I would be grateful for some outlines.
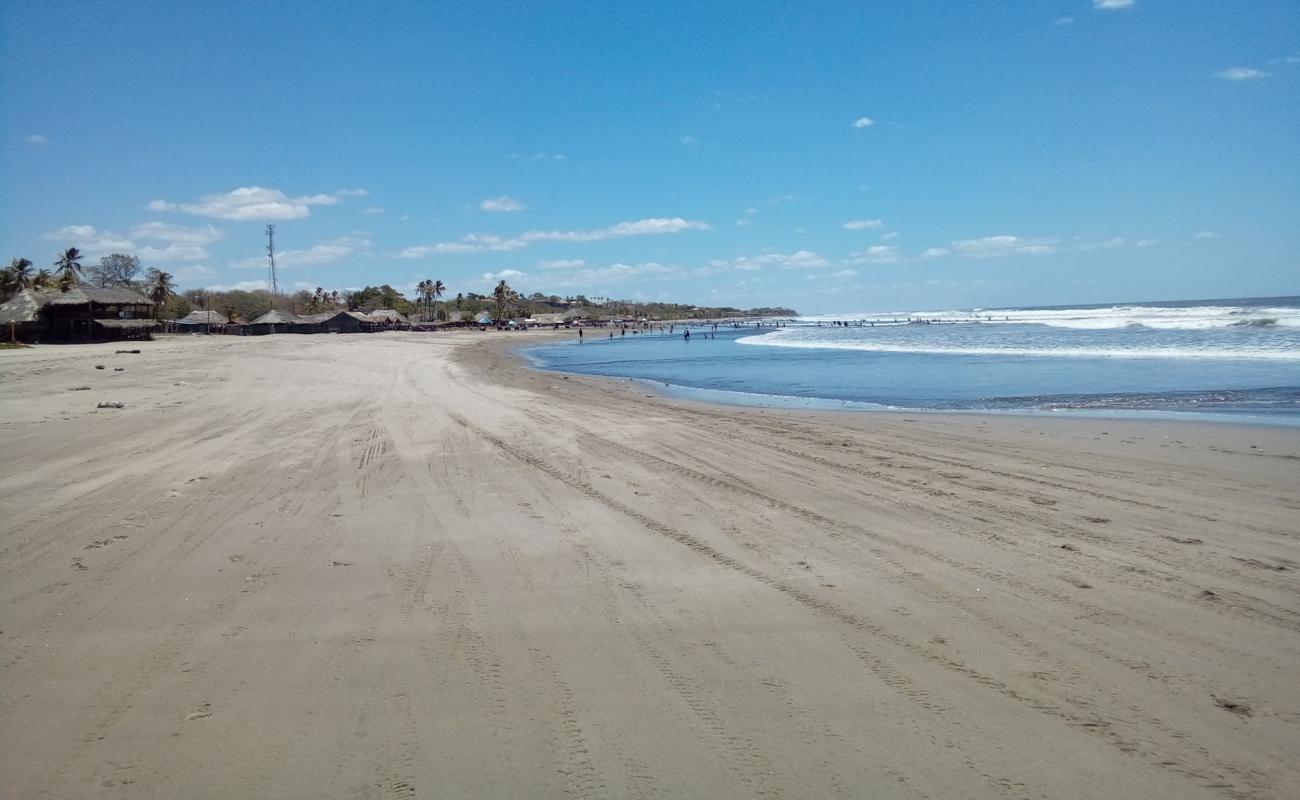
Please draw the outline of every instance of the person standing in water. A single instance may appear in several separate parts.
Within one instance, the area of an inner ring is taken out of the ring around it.
[[[684,340],[689,341],[690,337],[690,331],[688,328],[684,333]]]

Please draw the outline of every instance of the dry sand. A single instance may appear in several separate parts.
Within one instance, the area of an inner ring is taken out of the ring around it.
[[[501,352],[524,334],[383,335],[176,339],[142,344],[142,355],[114,355],[115,345],[0,352],[0,797],[13,798],[711,797],[1181,798],[1293,796],[1300,783],[1300,432],[1262,427],[1052,419],[767,412],[666,402],[632,383],[531,373]]]

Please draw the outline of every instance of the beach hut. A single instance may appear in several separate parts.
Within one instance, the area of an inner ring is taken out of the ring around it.
[[[293,327],[293,332],[302,333],[353,333],[371,330],[375,324],[369,317],[358,312],[342,311],[332,311],[309,315],[299,315]]]
[[[174,324],[178,332],[195,333],[224,333],[230,322],[226,316],[218,312],[210,310],[196,310],[185,316],[176,320]]]
[[[272,310],[256,318],[245,326],[245,333],[253,335],[261,335],[292,332],[293,326],[297,321],[297,317],[291,314],[277,310]]]
[[[151,319],[154,302],[130,289],[73,286],[66,291],[47,291],[23,290],[0,307],[0,323],[7,324],[13,337],[33,341],[77,342],[148,338],[158,323]]]
[[[380,327],[388,329],[409,328],[411,324],[409,318],[393,309],[376,309],[371,311],[366,315],[375,323]]]

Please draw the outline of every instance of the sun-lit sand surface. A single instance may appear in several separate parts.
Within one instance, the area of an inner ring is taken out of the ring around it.
[[[533,373],[503,352],[525,334],[179,338],[140,344],[141,355],[114,354],[121,344],[0,352],[0,796],[16,798],[629,797],[1272,798],[1300,786],[1300,431],[1260,427],[1006,417],[796,413],[699,406],[650,397],[639,384]]]

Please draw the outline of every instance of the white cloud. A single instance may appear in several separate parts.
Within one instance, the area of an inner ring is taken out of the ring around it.
[[[528,207],[518,200],[508,196],[503,195],[493,198],[484,199],[479,205],[480,210],[491,212],[515,212],[524,210]]]
[[[1215,73],[1215,76],[1230,81],[1243,81],[1260,79],[1271,77],[1272,73],[1249,67],[1234,66]]]
[[[1123,247],[1127,244],[1127,240],[1122,237],[1115,237],[1105,240],[1089,242],[1085,242],[1078,245],[1080,250],[1087,251],[1098,249],[1117,249]]]
[[[882,234],[882,240],[890,241],[898,238],[900,236],[899,232],[891,231]]]
[[[530,243],[542,241],[583,242],[596,241],[642,235],[674,234],[687,230],[712,230],[706,223],[678,218],[649,218],[631,222],[622,222],[601,229],[569,231],[528,231],[516,237],[503,237],[495,235],[468,234],[458,241],[408,247],[398,253],[396,257],[406,259],[422,258],[434,254],[460,254],[493,251],[512,251],[527,247]]]
[[[846,279],[858,276],[857,270],[848,269],[844,269],[826,275],[825,277],[837,279]]]
[[[254,291],[267,289],[266,281],[262,280],[247,280],[228,285],[216,285],[205,287],[211,291],[223,292],[226,291]]]
[[[169,211],[176,210],[195,215],[238,221],[278,221],[304,218],[310,214],[310,207],[318,205],[336,205],[345,196],[354,196],[366,190],[356,189],[341,190],[333,194],[320,194],[290,197],[280,190],[253,186],[238,188],[227,193],[202,196],[197,203],[174,203],[163,200],[155,200],[149,203],[149,209],[155,211]]]
[[[883,264],[898,263],[901,258],[900,248],[890,245],[875,245],[858,252],[851,254],[850,259],[852,263],[861,264]]]
[[[525,241],[558,241],[579,242],[594,241],[643,235],[673,234],[690,230],[711,230],[711,226],[703,222],[676,218],[648,218],[630,222],[621,222],[601,229],[570,231],[534,231],[524,232],[519,238]]]
[[[767,266],[789,269],[815,269],[830,266],[830,262],[814,252],[806,250],[800,250],[792,253],[766,252],[752,256],[747,255],[729,259],[717,259],[710,261],[708,265],[695,271],[696,276],[706,276],[729,270],[752,272],[762,271]]]
[[[752,225],[752,220],[748,219],[737,219],[734,223],[735,227],[747,227]]]
[[[370,241],[361,237],[344,236],[319,243],[305,249],[289,249],[276,252],[276,267],[291,268],[323,264],[336,262],[352,256],[371,245]],[[232,263],[233,268],[261,268],[267,265],[265,257],[257,256],[248,258]]]
[[[1221,234],[1207,230],[1203,230],[1194,234],[1193,238],[1202,240],[1207,239],[1220,238]]]
[[[758,208],[752,206],[745,209],[745,214],[750,215],[754,215],[758,213]]]
[[[1093,7],[1097,10],[1120,10],[1132,8],[1135,4],[1135,0],[1093,0]]]
[[[335,192],[334,194],[339,197],[349,197],[353,196],[362,197],[367,196],[370,194],[368,190],[363,188],[357,188],[353,189],[341,189]]]
[[[859,129],[865,128],[875,125],[874,119],[864,116],[857,119],[852,123],[852,127]]]
[[[959,255],[978,258],[995,257],[1017,254],[1032,255],[1041,255],[1054,253],[1057,240],[1049,238],[1025,238],[1009,235],[997,235],[976,239],[960,240],[952,242],[952,250]]]
[[[60,247],[77,247],[87,258],[94,258],[114,252],[131,253],[137,248],[135,242],[119,234],[104,230],[100,230],[90,225],[68,225],[42,235],[41,239],[60,243]]]
[[[684,271],[680,268],[656,262],[646,262],[637,264],[617,263],[602,267],[589,267],[559,274],[556,278],[548,279],[547,285],[555,288],[576,289],[595,286],[604,286],[642,279],[653,279],[660,280],[682,276]]]
[[[201,261],[210,259],[210,254],[205,247],[197,245],[186,245],[173,243],[160,248],[148,245],[138,248],[134,253],[147,264],[152,262],[161,263],[171,263],[179,261]]]
[[[44,134],[38,133],[29,135],[25,139],[26,143],[36,146],[44,146],[48,144],[48,139]]]
[[[520,249],[527,246],[527,242],[516,238],[506,238],[494,235],[470,234],[455,242],[444,242],[431,245],[421,245],[408,247],[398,253],[396,258],[409,259],[421,258],[435,254],[457,254],[493,251],[510,251]]]
[[[1063,16],[1054,20],[1053,25],[1056,26],[1062,26],[1074,24],[1075,20],[1073,17],[1067,16]]]
[[[381,207],[369,207],[362,209],[362,214],[371,215],[381,215],[385,213],[385,209]]]
[[[950,254],[950,252],[947,248],[939,247],[933,247],[927,249],[920,254],[919,258],[922,260],[927,260],[946,256]]]
[[[851,220],[842,224],[842,228],[846,230],[854,230],[879,229],[883,227],[883,221],[879,219],[861,219],[857,220]]]
[[[223,231],[211,225],[188,227],[153,221],[132,226],[131,235],[136,238],[147,239],[155,239],[181,245],[207,245],[219,240],[225,235]]]
[[[513,160],[529,160],[533,161],[548,160],[558,160],[562,161],[567,159],[567,155],[560,153],[555,153],[539,152],[532,154],[521,154],[516,152],[509,154],[509,158]]]
[[[129,237],[124,235],[86,225],[70,225],[42,235],[44,240],[65,242],[80,249],[89,259],[115,252],[133,254],[142,259],[148,266],[186,261],[202,261],[211,257],[206,247],[224,236],[222,231],[210,225],[190,228],[157,222],[150,222],[134,226]],[[140,239],[164,242],[163,246],[138,243]]]
[[[1295,54],[1282,57],[1270,59],[1267,63],[1271,64],[1300,64],[1300,54]]]
[[[695,137],[690,135],[683,135],[678,138],[678,142],[684,145],[693,145],[698,144],[699,140]]]
[[[519,278],[525,276],[526,273],[513,269],[504,269],[496,273],[486,272],[482,275],[482,281],[495,282],[502,280],[510,280]]]
[[[588,266],[586,261],[579,259],[561,259],[555,260],[540,261],[536,265],[537,268],[543,270],[565,270],[582,268]]]

